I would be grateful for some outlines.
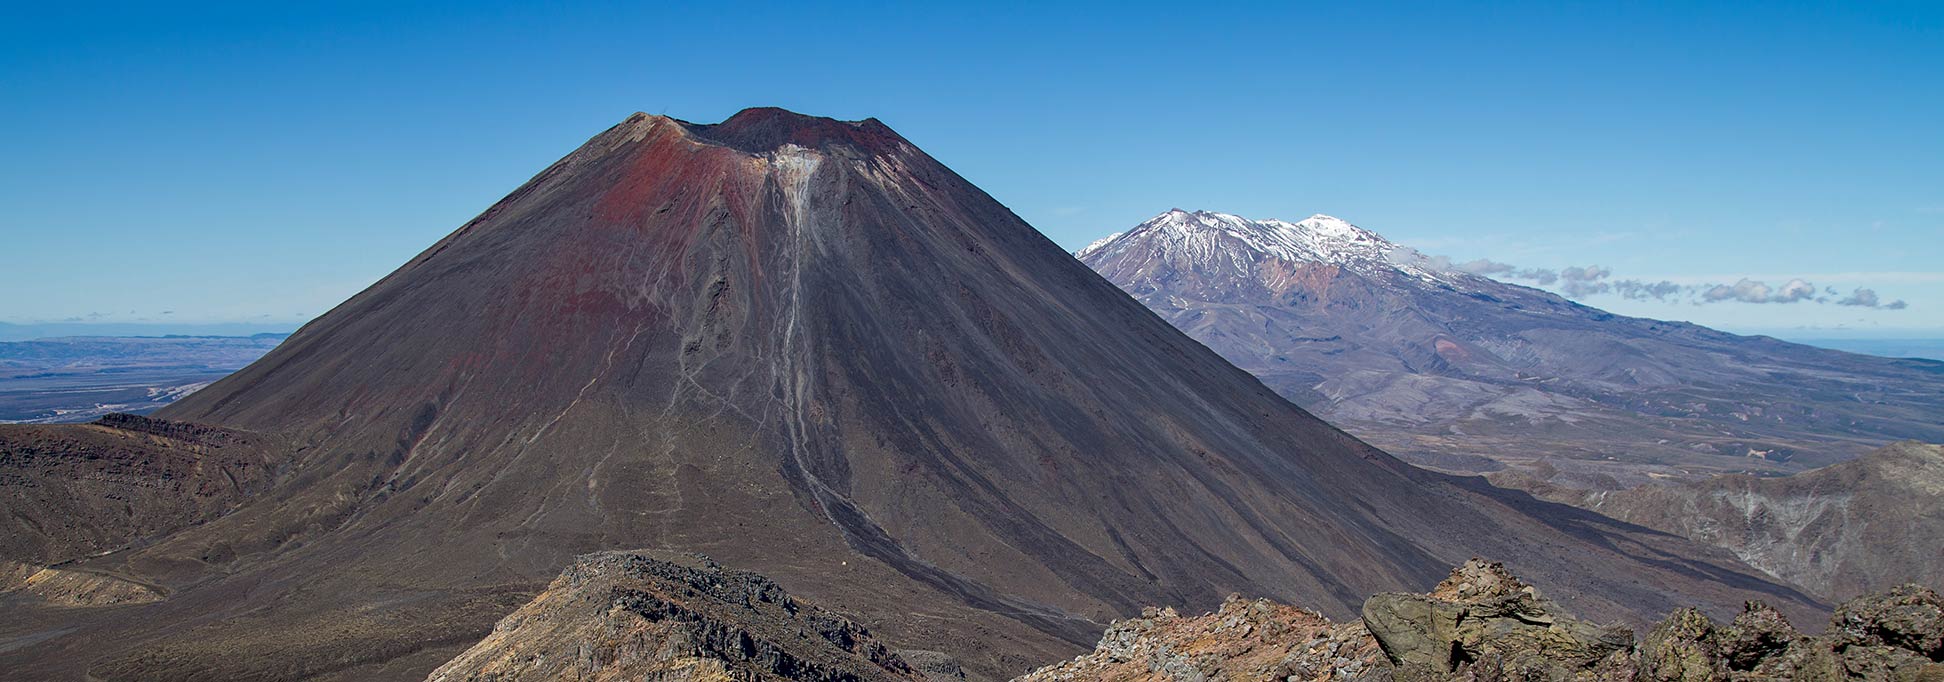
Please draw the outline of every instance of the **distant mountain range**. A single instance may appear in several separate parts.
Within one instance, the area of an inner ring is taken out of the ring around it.
[[[0,342],[19,341],[66,337],[141,337],[196,336],[246,337],[262,334],[286,335],[296,328],[297,324],[281,323],[254,323],[232,322],[197,323],[135,322],[76,322],[15,323],[0,322]]]
[[[1895,440],[1944,441],[1944,361],[1866,356],[1722,332],[1691,324],[1619,316],[1540,290],[1438,267],[1435,261],[1337,218],[1319,214],[1300,221],[1252,220],[1224,213],[1173,210],[1081,249],[1076,256],[1159,315],[1301,406],[1407,460],[1451,471],[1477,473],[1511,467],[1546,472],[1559,484],[1610,489],[1662,478],[1696,478],[1727,472],[1784,474],[1833,463]]]

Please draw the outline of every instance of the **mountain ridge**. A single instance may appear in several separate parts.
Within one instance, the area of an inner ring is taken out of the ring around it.
[[[1934,416],[1944,405],[1932,389],[1944,363],[1856,356],[1759,337],[1743,337],[1687,323],[1619,316],[1536,289],[1457,270],[1361,228],[1331,226],[1327,234],[1368,235],[1350,248],[1321,254],[1283,244],[1327,244],[1301,224],[1175,209],[1076,253],[1081,260],[1171,322],[1297,403],[1412,462],[1462,473],[1486,473],[1510,466],[1524,470],[1549,457],[1566,485],[1616,488],[1662,477],[1696,478],[1734,470],[1779,474],[1825,465],[1893,440],[1944,438],[1944,425]]]
[[[1696,481],[1651,485],[1616,491],[1588,491],[1499,479],[1503,485],[1529,488],[1542,497],[1583,507],[1612,517],[1727,548],[1749,564],[1836,601],[1907,582],[1931,585],[1944,584],[1944,446],[1907,441],[1890,444],[1854,459],[1786,477],[1760,478],[1743,475],[1727,475]]]

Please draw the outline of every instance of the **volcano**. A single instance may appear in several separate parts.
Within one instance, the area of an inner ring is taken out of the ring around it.
[[[1175,209],[1084,248],[1075,255],[1143,303],[1298,405],[1410,462],[1456,473],[1510,472],[1558,486],[1609,490],[1672,479],[1701,479],[1723,473],[1792,474],[1851,458],[1896,440],[1944,441],[1944,392],[1937,389],[1944,361],[1867,356],[1718,331],[1693,324],[1616,315],[1551,293],[1463,271],[1340,219],[1320,214],[1295,222]]]
[[[1484,484],[1410,467],[1307,414],[1144,308],[985,194],[878,121],[845,122],[754,108],[709,126],[639,113],[602,133],[382,280],[311,323],[256,363],[162,410],[158,418],[215,425],[291,445],[267,457],[277,482],[230,513],[71,565],[152,585],[165,600],[107,610],[30,611],[1,632],[0,666],[35,674],[128,678],[417,679],[476,640],[584,552],[623,547],[701,553],[851,616],[887,642],[955,656],[975,680],[1006,677],[1085,650],[1108,621],[1154,603],[1208,609],[1232,591],[1313,605],[1345,618],[1373,591],[1426,589],[1474,554],[1499,559],[1585,616],[1644,621],[1682,603],[1725,613],[1756,597],[1804,614],[1821,607],[1715,550]]]

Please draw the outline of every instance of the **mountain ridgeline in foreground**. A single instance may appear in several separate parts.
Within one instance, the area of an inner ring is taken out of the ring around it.
[[[166,600],[106,610],[13,607],[0,666],[35,677],[417,679],[480,639],[582,553],[627,547],[706,554],[849,616],[880,638],[954,657],[970,679],[998,679],[1080,652],[1109,621],[1153,603],[1211,607],[1230,592],[1270,595],[1347,617],[1374,591],[1424,588],[1471,555],[1500,556],[1584,614],[1644,622],[1687,603],[1724,613],[1756,597],[1814,618],[1821,606],[1713,549],[1487,485],[1411,467],[1300,410],[1115,289],[998,203],[874,119],[851,123],[754,108],[713,126],[638,114],[599,135],[385,278],[309,324],[254,364],[160,411],[158,417],[262,435],[272,487],[215,517],[67,566],[150,585]]]
[[[1296,403],[1390,452],[1440,469],[1481,474],[1510,465],[1575,487],[1621,487],[1659,478],[1694,478],[1722,472],[1791,473],[1839,461],[1895,440],[1944,441],[1944,362],[1870,357],[1721,332],[1690,324],[1617,316],[1543,291],[1454,270],[1347,222],[1321,214],[1298,222],[1249,220],[1229,214],[1173,210],[1081,249],[1077,257],[1161,316]]]
[[[1744,475],[1725,475],[1705,480],[1646,485],[1619,491],[1589,491],[1514,480],[1506,482],[1528,488],[1543,497],[1580,506],[1620,519],[1726,548],[1751,565],[1835,601],[1909,582],[1944,586],[1944,446],[1905,441],[1880,448],[1857,459],[1786,477],[1767,478]]]
[[[1184,617],[1173,609],[1150,609],[1140,617],[1114,623],[1092,653],[1025,675],[1014,682],[1161,682],[1179,680],[1258,680],[1374,682],[1504,682],[1542,680],[1582,682],[1859,682],[1944,680],[1944,598],[1920,585],[1902,585],[1843,603],[1822,635],[1802,635],[1783,613],[1752,600],[1730,622],[1720,623],[1693,609],[1676,610],[1637,640],[1631,629],[1582,620],[1493,562],[1475,559],[1459,567],[1427,594],[1385,593],[1367,599],[1356,622],[1336,623],[1311,611],[1263,600],[1227,599],[1216,613]]]

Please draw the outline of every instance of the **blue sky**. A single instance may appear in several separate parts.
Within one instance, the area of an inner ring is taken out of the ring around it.
[[[1379,3],[1126,3],[999,8],[853,3],[824,8],[777,6],[475,3],[108,5],[15,8],[0,29],[0,244],[0,322],[64,320],[293,323],[318,314],[394,268],[585,139],[636,110],[714,122],[745,106],[772,105],[841,118],[879,117],[1070,249],[1175,206],[1290,219],[1328,212],[1433,254],[1537,268],[1601,265],[1621,279],[1702,287],[1750,278],[1779,288],[1790,279],[1907,302],[1904,310],[1813,303],[1643,301],[1596,293],[1584,302],[1624,313],[1694,321],[1740,331],[1944,335],[1944,40],[1944,3],[1530,3],[1425,8]]]

